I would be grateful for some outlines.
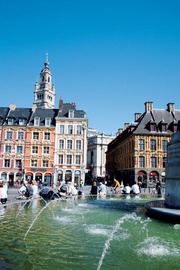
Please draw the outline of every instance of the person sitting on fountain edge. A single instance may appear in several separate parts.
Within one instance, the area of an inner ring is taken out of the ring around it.
[[[20,198],[26,198],[30,196],[30,193],[27,181],[21,181],[21,186],[19,190],[18,191],[18,192],[20,196]]]
[[[131,189],[129,185],[129,184],[128,182],[122,190],[122,193],[125,194],[130,194]]]
[[[136,195],[138,195],[140,192],[138,184],[135,182],[134,182],[133,186],[131,188],[131,192]]]
[[[100,183],[99,190],[99,194],[102,195],[106,195],[107,191],[106,185],[101,182]]]
[[[98,192],[97,185],[96,181],[94,181],[91,188],[90,193],[92,195],[97,195]]]

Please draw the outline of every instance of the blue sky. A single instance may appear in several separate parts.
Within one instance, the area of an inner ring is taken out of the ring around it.
[[[0,87],[1,91],[0,106],[4,107],[14,103],[19,107],[31,107],[33,103],[33,93],[35,83],[44,64],[47,51],[51,70],[56,89],[56,108],[58,108],[59,98],[62,97],[64,102],[75,102],[78,109],[83,109],[87,114],[89,121],[89,127],[96,129],[107,134],[116,133],[118,129],[124,127],[124,123],[128,123],[134,121],[134,113],[144,113],[144,103],[151,100],[154,104],[154,108],[166,108],[167,102],[175,102],[175,109],[180,109],[180,0],[92,0],[87,1],[73,0],[7,0],[1,1],[0,16]]]

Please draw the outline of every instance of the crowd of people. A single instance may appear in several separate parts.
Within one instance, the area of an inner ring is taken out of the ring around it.
[[[124,185],[123,185],[116,179],[114,179],[114,182],[112,186],[111,187],[111,192],[113,192],[115,194],[128,194],[138,195],[141,193],[142,181],[136,182],[135,181],[131,187],[129,183],[127,183]],[[101,182],[99,183],[95,181],[93,181],[92,186],[90,192],[91,195],[99,195],[97,194],[103,195],[101,194],[105,195],[108,193],[108,189],[105,184],[104,184]],[[155,184],[155,188],[153,189],[154,193],[153,194],[161,195],[162,193],[161,189],[161,185],[160,181],[157,181]]]
[[[60,181],[58,186],[56,190],[49,186],[48,186],[46,182],[39,184],[37,181],[33,180],[29,182],[25,181],[21,181],[20,186],[18,189],[18,195],[17,199],[36,198],[41,197],[45,199],[53,199],[63,197],[68,197],[73,196],[82,195],[83,191],[83,185],[82,180],[78,186],[71,182],[67,182],[67,183]],[[123,186],[117,179],[114,179],[114,184],[110,187],[111,193],[118,194],[132,194],[137,195],[141,193],[141,182],[135,182],[131,187],[129,183],[127,183]],[[109,190],[105,183],[101,182],[93,181],[90,191],[90,195],[99,195],[104,196],[108,194]],[[0,204],[6,204],[8,195],[8,187],[6,182],[0,179]],[[156,194],[159,196],[162,194],[160,181],[156,181],[152,194]]]

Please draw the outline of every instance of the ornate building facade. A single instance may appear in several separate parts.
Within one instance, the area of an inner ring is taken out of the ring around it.
[[[115,177],[121,182],[133,184],[134,181],[142,180],[144,186],[149,186],[154,180],[164,180],[167,157],[167,145],[170,140],[173,133],[177,132],[178,128],[178,122],[180,119],[180,110],[175,110],[174,103],[167,103],[167,109],[153,109],[153,102],[145,102],[145,112],[142,114],[136,112],[134,122],[130,124],[126,124],[125,129],[120,131],[119,135],[108,145],[108,149],[106,155],[106,168],[108,176],[111,180]]]
[[[84,181],[85,176],[87,149],[87,132],[88,120],[84,111],[77,109],[75,103],[64,103],[60,98],[60,104],[58,109],[54,109],[55,88],[52,83],[52,76],[49,67],[47,58],[40,75],[40,83],[36,83],[34,94],[34,102],[32,108],[18,108],[13,103],[9,107],[0,107],[0,177],[7,181],[12,185],[19,179],[41,180],[42,182],[46,181],[50,185],[56,184],[58,180],[75,182],[79,184],[81,179]]]

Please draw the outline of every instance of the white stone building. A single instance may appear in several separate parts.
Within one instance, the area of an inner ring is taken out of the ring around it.
[[[90,178],[105,177],[106,175],[106,156],[107,146],[115,137],[115,135],[109,135],[102,133],[98,133],[98,131],[89,128],[88,131],[88,138],[87,157],[87,162],[88,174]]]

